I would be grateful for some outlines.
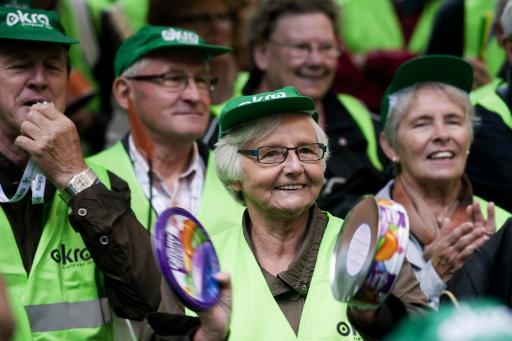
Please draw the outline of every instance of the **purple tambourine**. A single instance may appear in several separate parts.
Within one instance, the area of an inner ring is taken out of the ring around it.
[[[212,307],[217,303],[220,293],[217,281],[214,276],[219,270],[219,262],[212,243],[206,231],[197,219],[187,210],[178,207],[174,207],[164,211],[158,218],[153,236],[153,248],[161,272],[175,294],[187,308],[197,311],[205,310]]]

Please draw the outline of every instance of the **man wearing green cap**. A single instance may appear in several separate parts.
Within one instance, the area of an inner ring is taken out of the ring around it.
[[[195,32],[178,28],[147,25],[126,40],[120,47],[116,55],[115,64],[116,78],[113,85],[113,91],[117,101],[128,113],[132,132],[112,147],[90,159],[113,172],[128,182],[132,193],[132,206],[140,222],[151,231],[157,216],[169,207],[180,206],[197,215],[202,223],[211,233],[233,220],[238,221],[241,209],[222,187],[212,166],[208,148],[199,141],[208,126],[210,101],[210,95],[216,81],[210,74],[209,62],[212,57],[231,51],[224,47],[206,44]]]
[[[62,112],[65,106],[66,86],[69,73],[68,47],[77,42],[66,35],[55,13],[48,11],[1,7],[0,12],[0,231],[1,236],[0,271],[6,282],[10,295],[24,306],[34,339],[65,339],[72,340],[95,339],[107,340],[113,338],[112,309],[121,316],[139,320],[158,305],[160,293],[134,275],[144,269],[146,276],[157,282],[159,278],[150,249],[149,235],[138,223],[129,208],[129,190],[124,182],[100,168],[90,169],[84,161],[76,128]],[[141,263],[132,263],[132,257],[137,258]],[[132,244],[137,241],[137,250]]]

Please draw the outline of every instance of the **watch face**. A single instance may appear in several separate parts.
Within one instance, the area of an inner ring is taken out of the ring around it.
[[[181,208],[174,207],[164,211],[158,218],[153,236],[153,245],[159,267],[165,279],[177,297],[189,308],[193,310],[202,310],[210,308],[217,303],[220,294],[218,285],[214,276],[219,270],[219,263],[212,243],[207,233],[198,220],[189,212]]]

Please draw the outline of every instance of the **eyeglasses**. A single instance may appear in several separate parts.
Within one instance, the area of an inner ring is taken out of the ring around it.
[[[305,162],[311,162],[323,159],[326,151],[326,146],[321,143],[314,143],[312,144],[307,144],[292,148],[280,146],[264,146],[249,150],[238,150],[239,153],[255,157],[259,163],[266,164],[279,164],[285,161],[290,150],[294,150],[299,160]]]
[[[323,58],[328,59],[332,59],[337,58],[340,54],[340,50],[336,44],[329,43],[311,44],[303,42],[291,43],[285,43],[273,41],[271,39],[270,43],[275,45],[289,49],[291,58],[299,60],[304,60],[316,49]]]
[[[140,81],[145,81],[154,82],[164,87],[173,92],[177,92],[185,90],[189,83],[189,79],[193,78],[195,84],[198,90],[205,92],[209,91],[213,91],[217,82],[217,78],[206,75],[192,75],[177,73],[179,74],[165,74],[143,75],[127,76],[126,78],[131,80]]]

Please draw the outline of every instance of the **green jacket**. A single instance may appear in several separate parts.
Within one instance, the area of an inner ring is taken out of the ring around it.
[[[228,226],[241,220],[243,209],[230,195],[218,178],[214,166],[213,153],[210,152],[206,170],[204,186],[199,212],[196,217],[207,230],[210,233],[225,229]],[[149,207],[149,202],[145,196],[143,191],[139,184],[134,171],[132,163],[128,154],[122,143],[118,142],[113,146],[102,152],[87,159],[109,170],[128,183],[131,194],[131,206],[140,223],[147,227],[151,232],[154,226],[147,226]],[[152,210],[153,214],[151,221],[153,225],[156,221],[154,210]]]
[[[218,254],[222,271],[231,272],[232,286],[232,310],[229,340],[238,340],[355,340],[361,339],[348,321],[346,315],[346,305],[335,300],[331,293],[329,277],[330,262],[335,243],[343,221],[329,214],[329,219],[318,254],[314,272],[301,317],[298,335],[296,335],[277,304],[268,287],[260,268],[243,235],[243,229],[240,223],[231,226],[223,232],[215,234],[212,238]]]
[[[404,40],[399,21],[397,17],[391,0],[336,0],[341,8],[341,36],[348,49],[352,53],[363,53],[375,50],[389,50],[405,48],[411,52],[420,53],[426,49],[432,28],[435,15],[443,0],[431,0],[425,7],[415,28],[408,45],[406,47]]]
[[[112,339],[111,313],[103,281],[103,276],[95,264],[80,235],[73,229],[68,221],[68,206],[55,194],[49,209],[49,217],[43,228],[41,237],[30,273],[25,271],[16,240],[9,222],[3,211],[0,207],[0,234],[2,238],[2,252],[0,252],[0,273],[4,276],[10,295],[15,297],[20,304],[24,305],[34,340],[108,340]],[[95,170],[102,182],[108,184],[107,173]]]

